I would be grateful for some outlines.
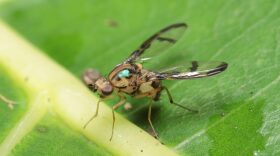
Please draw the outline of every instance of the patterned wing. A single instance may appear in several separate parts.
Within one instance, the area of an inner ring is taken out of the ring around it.
[[[168,79],[166,80],[179,79],[186,79],[201,78],[210,76],[215,75],[223,71],[227,68],[228,64],[224,62],[207,62],[205,63],[196,61],[192,61],[192,62],[187,63],[184,65],[180,65],[169,68],[166,69],[159,72],[156,72],[156,78],[159,79],[163,80]]]
[[[142,61],[149,60],[149,59],[157,54],[162,52],[176,43],[178,40],[184,33],[187,27],[188,26],[184,23],[177,23],[164,28],[149,38],[144,42],[140,45],[140,47],[131,54],[124,62],[125,63],[132,63],[138,61]]]

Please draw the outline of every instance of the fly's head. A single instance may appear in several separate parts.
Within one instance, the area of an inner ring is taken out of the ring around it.
[[[105,78],[101,76],[99,72],[91,69],[87,70],[86,70],[83,76],[83,80],[86,85],[94,92],[97,92],[100,96],[100,97],[104,98],[112,94],[114,90],[114,89],[111,83]]]
[[[141,64],[121,64],[119,65],[113,69],[109,75],[109,80],[113,86],[122,90],[128,89],[125,92],[129,93],[137,89],[137,78],[138,78],[142,68]]]

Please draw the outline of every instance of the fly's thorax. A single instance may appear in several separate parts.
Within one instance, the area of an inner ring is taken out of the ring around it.
[[[160,80],[154,80],[152,81],[148,81],[141,84],[139,88],[139,92],[142,93],[152,92],[153,91],[161,88],[161,84]]]
[[[142,66],[139,64],[120,64],[112,70],[112,71],[109,75],[109,80],[113,86],[117,88],[121,91],[126,93],[131,94],[136,91],[138,87],[138,83],[137,83],[139,75],[141,74]]]
[[[159,99],[161,90],[162,90],[161,81],[156,77],[156,73],[153,72],[148,70],[143,69],[141,72],[141,75],[138,80],[139,84],[138,90],[135,96],[139,96],[144,95],[151,98],[156,101],[157,100]]]

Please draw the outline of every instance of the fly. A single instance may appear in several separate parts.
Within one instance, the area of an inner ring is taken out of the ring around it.
[[[143,63],[152,60],[152,58],[165,50],[175,44],[185,31],[188,26],[184,23],[178,23],[166,27],[153,35],[141,44],[137,50],[133,51],[129,57],[115,67],[109,74],[107,78],[103,77],[100,73],[94,70],[90,69],[85,72],[83,76],[83,82],[94,92],[99,93],[100,99],[97,104],[96,112],[88,121],[84,126],[84,129],[98,115],[99,103],[104,100],[109,98],[115,92],[120,100],[112,108],[113,122],[112,127],[112,131],[110,139],[111,140],[113,136],[115,121],[115,116],[114,111],[123,104],[125,103],[126,99],[125,95],[129,95],[135,98],[147,97],[151,99],[148,112],[148,120],[151,127],[156,138],[159,138],[151,121],[151,110],[153,101],[158,101],[162,91],[166,91],[169,99],[170,103],[190,111],[196,112],[196,111],[175,102],[174,102],[170,92],[161,82],[163,80],[173,80],[186,79],[201,78],[215,75],[223,71],[227,68],[227,63],[223,62],[199,62],[197,61],[185,62],[176,66],[169,67],[165,65],[164,69],[155,69],[151,68],[147,69],[143,67]]]

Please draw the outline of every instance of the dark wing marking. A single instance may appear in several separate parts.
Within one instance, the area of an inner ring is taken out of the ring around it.
[[[189,79],[206,77],[210,76],[215,75],[223,71],[227,68],[228,64],[224,62],[210,62],[204,63],[196,61],[192,61],[186,65],[182,65],[173,67],[165,70],[161,72],[157,72],[156,74],[156,78],[161,80],[168,79],[170,80],[175,79]]]
[[[160,53],[162,52],[176,43],[177,40],[183,35],[185,30],[186,30],[187,26],[185,23],[178,23],[169,26],[161,30],[149,38],[141,44],[139,48],[132,53],[124,62],[125,63],[132,63],[136,61],[142,60],[143,61],[150,59],[151,57],[157,55],[155,54]],[[141,55],[141,59],[140,57]]]

